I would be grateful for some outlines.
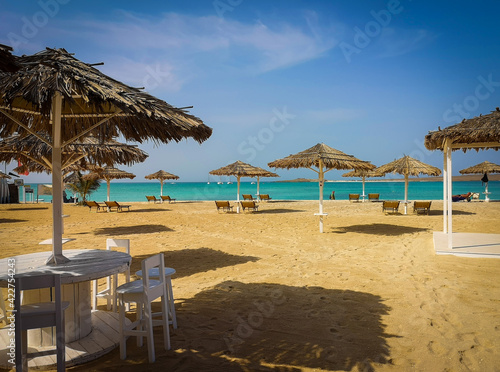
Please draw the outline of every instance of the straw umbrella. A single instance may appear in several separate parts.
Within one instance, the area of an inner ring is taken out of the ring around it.
[[[373,170],[353,170],[355,171],[348,172],[342,175],[342,177],[361,177],[362,179],[362,193],[363,203],[365,200],[365,178],[370,177],[382,177],[385,175],[382,173],[380,173]]]
[[[107,201],[110,201],[110,184],[111,180],[116,179],[125,179],[127,178],[132,179],[136,177],[134,174],[112,167],[107,166],[103,168],[97,168],[91,173],[83,177],[89,179],[102,179],[106,181],[107,185]]]
[[[260,178],[263,177],[280,177],[279,175],[273,172],[268,171],[262,168],[256,167],[262,171],[262,174],[255,176],[257,179],[257,189],[256,194],[257,196],[260,195]]]
[[[237,161],[233,163],[215,170],[209,172],[209,174],[223,176],[237,176],[237,213],[239,213],[240,189],[240,177],[250,177],[265,176],[270,173],[264,169],[257,167],[251,165],[240,161]]]
[[[375,168],[375,166],[365,161],[360,160],[351,155],[346,154],[340,151],[330,147],[322,143],[320,143],[310,148],[285,158],[276,160],[267,164],[273,168],[284,168],[288,169],[295,168],[308,168],[318,173],[319,193],[319,213],[315,214],[320,217],[319,227],[321,234],[323,231],[323,216],[328,215],[323,212],[323,197],[324,173],[334,169],[350,169],[369,170]],[[317,169],[312,168],[314,165]]]
[[[151,139],[157,143],[167,143],[173,140],[177,142],[184,138],[191,137],[200,143],[210,137],[212,130],[198,118],[188,114],[182,109],[173,107],[167,103],[137,89],[128,86],[103,74],[91,65],[78,60],[65,50],[49,48],[33,55],[14,58],[20,67],[18,71],[0,74],[0,137],[4,138],[16,132],[22,137],[42,131],[51,133],[50,140],[40,139],[52,147],[52,181],[54,198],[53,207],[53,249],[47,263],[62,263],[67,261],[62,252],[62,191],[61,148],[83,137],[93,134],[100,139],[110,139],[120,133],[127,140],[140,142]]]
[[[405,188],[404,201],[405,205],[404,210],[404,214],[407,214],[408,195],[408,191],[409,175],[416,176],[423,174],[434,176],[437,176],[441,174],[441,170],[440,169],[422,162],[406,155],[401,158],[387,164],[381,166],[375,169],[376,172],[385,174],[386,173],[396,173],[404,175],[405,179]]]
[[[461,149],[465,152],[472,149],[478,150],[483,149],[493,149],[498,150],[500,147],[500,108],[497,107],[496,110],[486,115],[481,115],[467,120],[465,119],[460,123],[442,129],[439,126],[437,131],[430,131],[425,137],[425,147],[429,150],[439,150],[443,151],[443,198],[444,202],[443,213],[443,233],[447,235],[448,245],[448,249],[453,249],[452,236],[452,151]]]
[[[179,179],[179,176],[175,175],[172,174],[162,170],[159,171],[149,175],[145,176],[145,178],[150,180],[154,179],[158,179],[161,183],[161,187],[160,196],[163,196],[163,184],[164,180],[171,179]]]
[[[495,164],[488,161],[484,161],[484,162],[468,168],[458,171],[462,174],[484,174],[486,179],[484,182],[485,184],[485,192],[484,190],[485,198],[485,202],[489,202],[489,198],[488,185],[487,174],[494,173],[500,173],[500,165]]]

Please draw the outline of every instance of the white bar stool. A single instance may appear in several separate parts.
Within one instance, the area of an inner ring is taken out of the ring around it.
[[[169,323],[172,324],[174,329],[177,329],[177,324],[175,308],[171,276],[177,272],[174,268],[166,267],[164,271],[165,281],[167,289],[167,298],[169,310],[170,319]],[[159,268],[154,268],[150,269],[148,273],[150,278],[159,278]],[[142,270],[138,270],[135,274],[140,277],[142,277]],[[157,315],[156,312],[153,316]]]

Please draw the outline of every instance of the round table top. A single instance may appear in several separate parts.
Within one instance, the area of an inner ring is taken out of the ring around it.
[[[0,260],[0,282],[5,285],[8,279],[12,274],[11,269],[15,269],[15,275],[44,274],[61,274],[61,284],[75,283],[92,280],[100,278],[125,271],[129,268],[132,258],[129,254],[117,251],[107,250],[63,250],[63,255],[70,261],[63,264],[45,264],[52,252],[40,252],[16,256],[5,258]]]

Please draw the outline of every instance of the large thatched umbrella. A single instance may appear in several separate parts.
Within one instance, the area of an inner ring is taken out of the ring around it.
[[[280,177],[278,174],[270,171],[268,171],[262,168],[256,167],[262,171],[262,173],[260,174],[255,176],[257,180],[257,188],[256,195],[260,195],[260,178],[263,177]]]
[[[484,190],[485,198],[485,202],[489,202],[488,181],[487,175],[493,173],[500,173],[500,165],[495,164],[488,161],[485,161],[481,163],[468,168],[463,169],[459,171],[462,174],[482,174],[486,175],[482,179],[485,184],[485,192]]]
[[[425,137],[425,147],[430,150],[442,150],[444,155],[443,170],[443,232],[447,234],[448,242],[448,249],[452,249],[453,245],[452,240],[452,151],[461,149],[465,152],[472,149],[478,151],[481,149],[493,149],[498,150],[500,147],[500,110],[497,106],[496,110],[486,115],[481,115],[468,120],[464,119],[461,123],[453,125],[443,129],[439,127],[437,131],[430,131]]]
[[[441,174],[441,170],[440,169],[422,162],[409,156],[406,155],[401,158],[387,164],[381,166],[375,169],[376,172],[385,174],[386,173],[396,173],[404,175],[405,181],[405,188],[404,201],[405,205],[404,210],[404,214],[407,214],[408,194],[408,184],[410,175],[414,176],[418,176],[422,174],[437,176]]]
[[[127,178],[132,179],[136,177],[135,175],[129,172],[125,171],[112,167],[107,166],[102,168],[97,168],[91,173],[83,177],[89,179],[102,179],[106,181],[107,185],[107,201],[110,201],[110,184],[111,180],[116,179],[125,179]]]
[[[91,134],[100,139],[108,140],[120,133],[127,140],[140,142],[150,139],[158,143],[167,143],[173,140],[177,142],[184,138],[191,137],[200,143],[210,137],[212,130],[199,119],[154,97],[135,88],[130,87],[103,74],[89,64],[79,61],[64,49],[48,49],[32,55],[14,58],[20,68],[17,72],[0,73],[0,137],[4,138],[17,132],[22,137],[42,131],[50,133],[50,140],[38,138],[52,147],[53,223],[53,252],[48,262],[58,263],[68,261],[62,254],[62,191],[61,148]]]
[[[247,177],[268,176],[269,172],[264,169],[257,167],[251,165],[240,161],[237,161],[233,163],[215,170],[209,172],[209,174],[223,176],[237,176],[237,213],[239,213],[240,189],[240,177]]]
[[[365,200],[365,180],[366,178],[375,177],[382,177],[386,174],[378,172],[374,170],[353,170],[342,175],[342,177],[347,177],[351,178],[354,177],[358,177],[362,178],[362,195],[363,203]]]
[[[369,170],[375,168],[375,166],[365,161],[360,160],[351,155],[346,154],[340,151],[330,147],[322,143],[320,143],[308,149],[293,155],[268,163],[268,166],[274,168],[284,168],[288,169],[295,168],[308,168],[318,173],[319,191],[320,191],[319,200],[319,207],[320,227],[320,232],[323,233],[323,216],[328,215],[323,212],[323,197],[324,173],[334,169],[350,169]],[[317,170],[313,168],[315,166]]]
[[[164,195],[163,194],[163,184],[164,180],[171,179],[179,179],[179,176],[175,175],[172,174],[162,170],[159,171],[149,175],[145,176],[145,178],[150,180],[155,179],[159,179],[161,183],[161,187],[160,196]]]

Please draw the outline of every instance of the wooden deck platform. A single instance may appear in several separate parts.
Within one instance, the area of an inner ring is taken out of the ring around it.
[[[436,254],[443,255],[453,255],[467,257],[500,258],[500,234],[467,233],[453,233],[452,238],[452,249],[448,248],[447,234],[440,232],[434,232],[433,235]]]
[[[91,316],[92,322],[92,331],[88,336],[70,343],[66,345],[66,367],[87,362],[94,360],[111,351],[119,346],[119,324],[118,313],[97,310],[92,312]],[[13,368],[14,366],[8,362],[7,348],[9,343],[8,329],[0,329],[0,368]],[[55,368],[56,364],[56,354],[37,357],[29,360],[28,368],[48,369]],[[52,347],[41,347],[37,348],[32,345],[28,345],[29,351],[33,352],[46,350],[50,350]]]

